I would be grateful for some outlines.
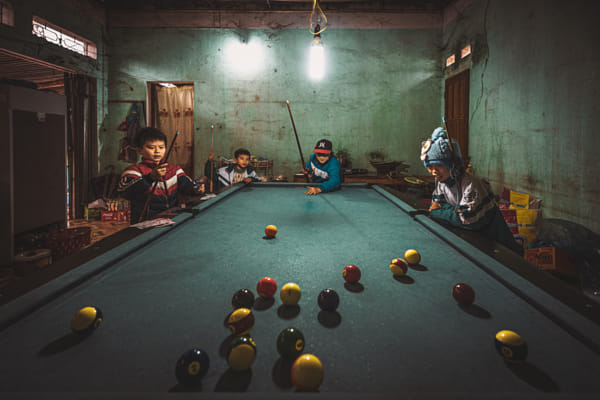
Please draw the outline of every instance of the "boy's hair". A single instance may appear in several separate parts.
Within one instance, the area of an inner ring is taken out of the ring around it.
[[[251,155],[250,151],[244,148],[239,148],[241,149],[237,149],[234,154],[234,158],[236,158],[236,159],[241,155],[246,155],[251,156]]]
[[[164,142],[166,147],[167,142],[167,138],[165,134],[157,128],[151,127],[146,127],[141,129],[140,129],[136,135],[135,139],[135,143],[138,148],[142,148],[145,142],[151,140],[156,141],[154,140],[159,140]]]

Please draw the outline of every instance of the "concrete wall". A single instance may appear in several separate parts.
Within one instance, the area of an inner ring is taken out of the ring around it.
[[[193,81],[195,88],[195,175],[202,171],[210,148],[210,125],[215,124],[214,139],[215,153],[231,158],[237,147],[248,147],[253,154],[274,160],[275,175],[286,175],[290,180],[300,167],[300,159],[285,101],[289,100],[306,161],[317,140],[324,137],[333,141],[335,150],[344,149],[350,153],[354,168],[373,168],[369,163],[369,152],[382,152],[387,160],[402,160],[410,164],[417,173],[424,173],[419,158],[420,141],[439,122],[441,73],[438,49],[441,29],[327,29],[322,36],[327,58],[327,71],[324,79],[316,83],[307,77],[307,58],[312,36],[307,29],[258,29],[244,30],[226,29],[158,28],[110,28],[111,45],[108,89],[110,99],[146,99],[146,81]],[[109,108],[105,129],[101,136],[102,146],[100,157],[103,163],[124,166],[116,161],[118,140],[124,134],[115,129],[127,112],[128,104],[112,103]],[[257,46],[255,59],[262,62],[254,72],[246,65],[237,65],[230,60],[229,45],[241,39]]]
[[[598,99],[600,84],[600,54],[595,46],[600,33],[597,17],[600,13],[600,3],[589,1],[527,1],[473,0],[454,21],[445,26],[442,59],[470,43],[473,47],[470,89],[470,152],[476,173],[488,178],[497,191],[504,187],[529,192],[543,200],[543,212],[546,217],[562,218],[582,224],[596,232],[600,231],[599,160],[600,136],[597,132],[600,120],[600,103]]]

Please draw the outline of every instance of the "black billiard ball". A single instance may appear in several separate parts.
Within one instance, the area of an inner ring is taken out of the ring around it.
[[[339,304],[339,297],[337,293],[332,289],[325,289],[318,295],[318,304],[321,309],[325,311],[335,311]]]
[[[291,327],[285,329],[281,331],[277,339],[277,349],[280,355],[285,359],[291,360],[295,360],[302,352],[304,350],[305,340],[302,332],[295,328]]]
[[[209,368],[209,358],[207,354],[204,350],[197,348],[193,348],[193,349],[186,351],[177,361],[175,369],[175,374],[178,381],[181,385],[188,386],[194,386],[198,385],[206,374]]]
[[[253,307],[255,299],[254,294],[250,290],[246,289],[240,289],[233,295],[232,300],[232,304],[234,309],[243,308],[251,309]]]
[[[472,287],[464,283],[458,283],[453,287],[452,291],[452,295],[459,305],[471,305],[474,301],[475,297],[475,293]]]

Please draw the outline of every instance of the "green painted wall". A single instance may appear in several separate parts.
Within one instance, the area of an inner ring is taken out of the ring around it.
[[[600,25],[597,20],[600,10],[600,3],[591,1],[526,1],[474,0],[462,15],[444,29],[445,57],[470,42],[473,47],[473,53],[470,88],[470,152],[476,173],[489,179],[496,190],[506,187],[531,193],[542,199],[544,216],[565,219],[582,224],[596,232],[600,231],[599,160],[600,137],[598,130],[600,119],[600,103],[598,99],[600,84],[600,54],[597,50],[597,41],[600,36]]]
[[[325,78],[318,83],[308,80],[306,59],[312,36],[305,30],[248,30],[244,31],[208,29],[125,29],[110,29],[110,46],[108,91],[110,100],[129,99],[146,99],[146,81],[193,81],[195,88],[195,166],[196,176],[202,169],[210,148],[210,125],[215,124],[215,153],[231,157],[237,147],[248,147],[253,154],[274,160],[275,175],[286,175],[290,180],[300,167],[300,159],[285,101],[289,99],[306,161],[317,139],[325,137],[333,141],[335,150],[344,149],[350,153],[354,168],[373,168],[369,163],[369,152],[380,151],[387,160],[404,160],[418,173],[424,173],[419,157],[420,142],[440,120],[441,66],[438,47],[441,33],[440,29],[420,30],[342,30],[330,28],[322,34],[327,56],[327,70]],[[115,129],[127,112],[128,104],[111,103],[100,139],[102,143],[100,158],[103,164],[127,165],[117,161],[118,143],[123,134]],[[262,48],[263,65],[257,73],[240,72],[227,59],[228,43],[241,37]]]

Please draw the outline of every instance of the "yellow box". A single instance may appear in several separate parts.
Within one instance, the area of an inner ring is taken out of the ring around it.
[[[101,209],[99,208],[89,208],[85,207],[84,212],[84,219],[87,221],[96,220],[100,220],[101,214]]]

